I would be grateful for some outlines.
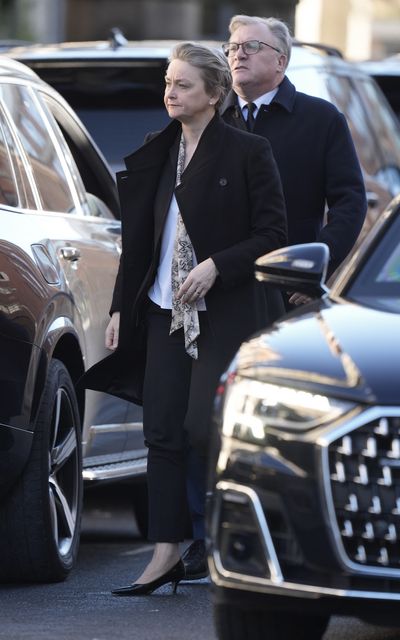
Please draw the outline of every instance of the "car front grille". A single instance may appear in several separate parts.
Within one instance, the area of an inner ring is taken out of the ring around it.
[[[400,576],[400,415],[378,415],[369,421],[367,411],[366,422],[331,442],[328,448],[329,485],[332,508],[336,519],[338,548],[346,564],[367,568],[372,572],[380,573],[384,569],[398,571]]]

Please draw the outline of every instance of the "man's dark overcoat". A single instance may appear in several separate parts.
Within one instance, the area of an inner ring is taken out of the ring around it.
[[[117,174],[121,208],[122,236],[122,254],[111,309],[121,311],[119,343],[116,351],[89,370],[80,381],[80,386],[110,393],[141,404],[145,351],[145,313],[148,289],[154,280],[157,271],[162,233],[173,191],[199,263],[209,257],[213,259],[219,273],[216,282],[205,297],[209,323],[220,349],[231,356],[242,341],[269,321],[264,288],[254,279],[254,261],[258,257],[287,244],[286,215],[280,178],[269,144],[264,138],[243,132],[228,125],[217,114],[208,125],[189,164],[183,173],[180,185],[175,187],[176,166],[181,124],[174,120],[162,131],[125,160],[127,170]]]
[[[329,276],[337,268],[351,250],[361,230],[366,213],[367,205],[363,178],[351,135],[345,118],[334,105],[327,101],[297,91],[292,83],[285,77],[270,105],[262,105],[255,120],[254,133],[265,137],[269,140],[280,173],[286,204],[288,228],[288,244],[298,244],[318,241],[326,243],[330,250]],[[243,129],[247,128],[235,94],[232,90],[221,109],[222,118],[231,125]],[[325,225],[325,209],[327,208],[327,220]]]

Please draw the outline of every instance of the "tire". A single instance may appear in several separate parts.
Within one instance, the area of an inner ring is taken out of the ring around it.
[[[57,582],[65,579],[74,566],[78,552],[82,503],[82,461],[80,416],[74,386],[66,368],[61,361],[53,359],[50,363],[36,422],[30,458],[20,478],[0,507],[0,582]]]
[[[218,640],[321,640],[327,628],[329,621],[329,616],[317,616],[300,614],[288,611],[279,611],[242,609],[236,605],[226,604],[214,605],[214,618]]]

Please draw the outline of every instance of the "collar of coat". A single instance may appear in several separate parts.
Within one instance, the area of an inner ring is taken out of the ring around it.
[[[170,156],[172,161],[176,164],[177,144],[181,134],[181,124],[178,120],[173,120],[161,131],[151,136],[145,144],[124,159],[126,167],[128,171],[134,171],[138,169],[149,169],[160,166],[165,163],[166,159]],[[203,132],[192,160],[182,175],[182,179],[200,168],[209,162],[211,157],[221,148],[222,138],[228,125],[224,122],[217,112]]]
[[[278,91],[271,102],[270,106],[277,106],[281,107],[290,113],[294,107],[296,95],[296,90],[294,85],[290,81],[286,75],[280,84]],[[239,108],[236,93],[232,90],[228,95],[221,107],[220,112],[222,116],[226,111],[234,109],[236,113]]]

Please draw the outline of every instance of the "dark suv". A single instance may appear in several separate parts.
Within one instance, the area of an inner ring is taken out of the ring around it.
[[[143,142],[146,132],[161,128],[168,120],[163,104],[164,78],[167,59],[174,41],[137,41],[120,45],[115,37],[108,42],[68,43],[12,49],[11,54],[32,68],[67,99],[82,119],[115,170],[122,168],[122,159]],[[400,190],[400,126],[388,104],[374,81],[358,67],[345,61],[336,50],[326,47],[295,43],[288,71],[288,75],[298,90],[324,98],[334,103],[346,115],[362,168],[367,190],[369,207],[363,234],[368,230],[384,208]],[[211,46],[220,47],[220,43],[210,41]]]

